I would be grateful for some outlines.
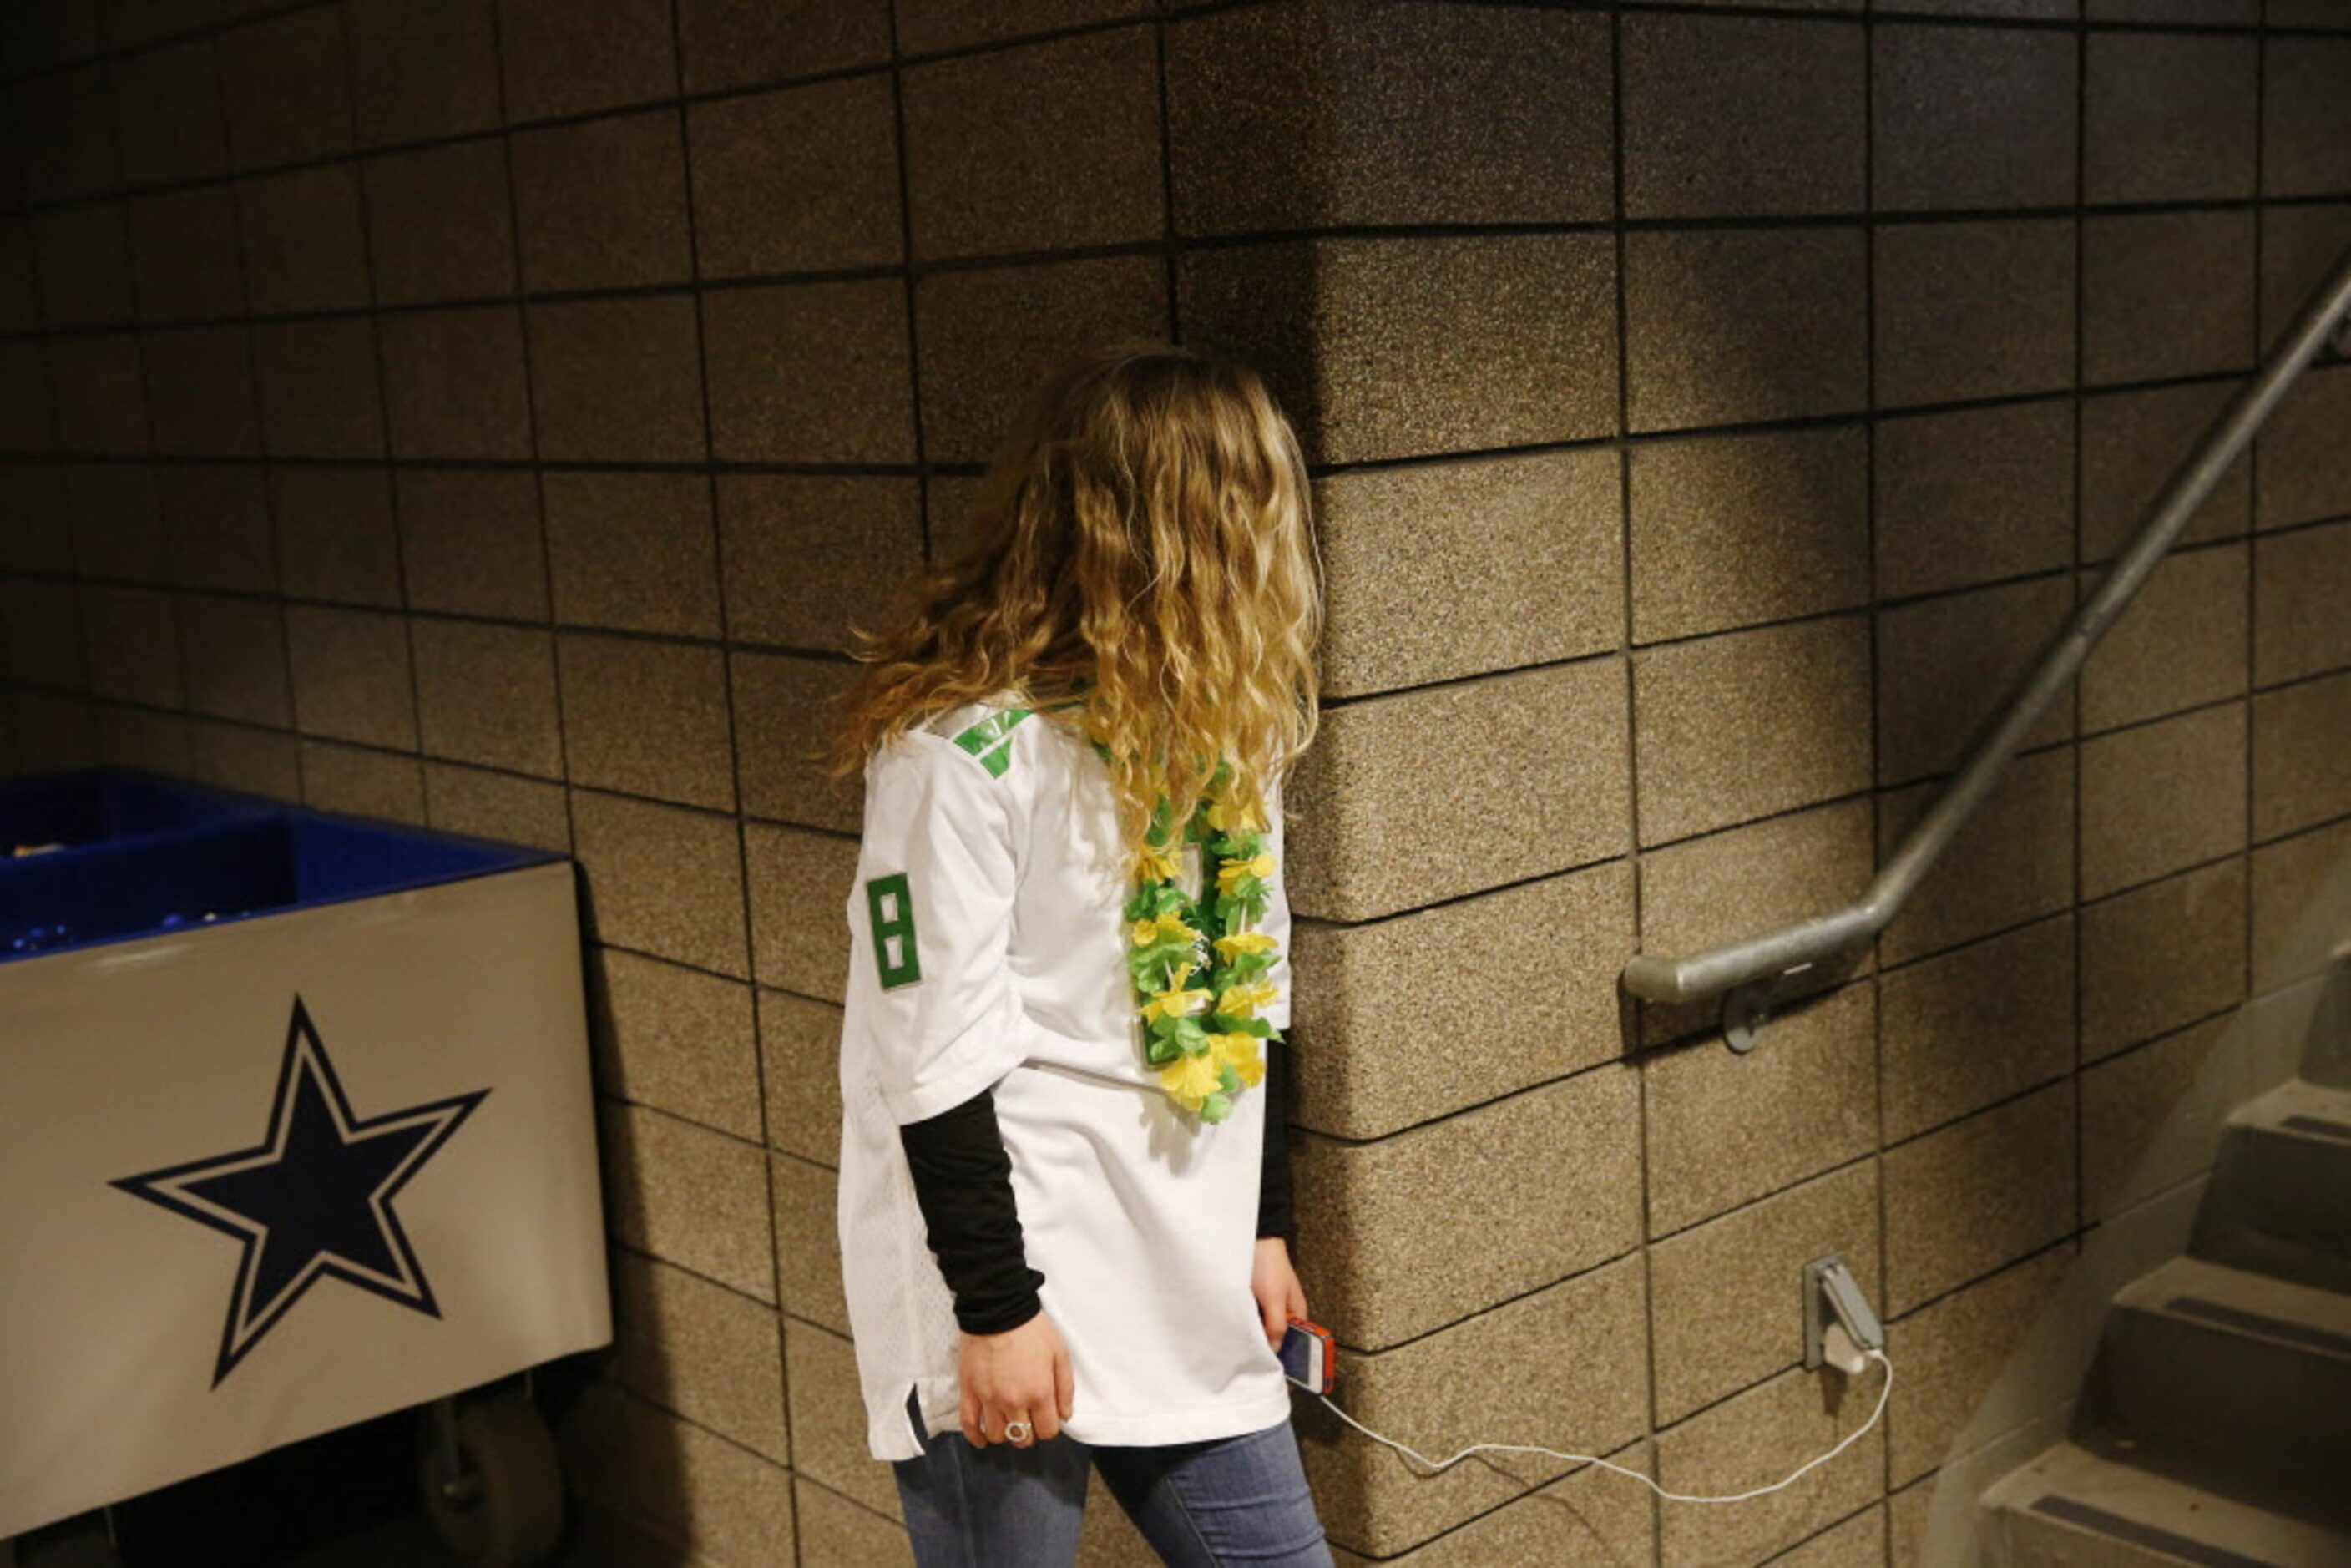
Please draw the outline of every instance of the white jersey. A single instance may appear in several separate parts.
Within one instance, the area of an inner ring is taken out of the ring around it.
[[[1127,872],[1108,771],[1090,742],[1005,696],[953,709],[878,748],[867,764],[862,841],[847,913],[852,939],[841,1061],[843,1120],[837,1215],[847,1298],[872,1457],[895,1461],[923,1451],[905,1410],[910,1385],[918,1394],[925,1433],[960,1432],[959,1329],[917,1205],[898,1129],[992,1088],[1029,1264],[1045,1276],[1039,1297],[1070,1352],[1074,1399],[1064,1430],[1092,1445],[1157,1445],[1259,1431],[1289,1416],[1288,1385],[1251,1293],[1265,1085],[1244,1088],[1225,1121],[1205,1124],[1165,1092],[1143,1054],[1144,1030],[1125,962]],[[1259,929],[1279,942],[1278,998],[1259,1015],[1285,1032],[1290,1020],[1289,922],[1279,789],[1267,783],[1266,842],[1277,863]],[[1201,889],[1197,848],[1185,861],[1186,890]]]

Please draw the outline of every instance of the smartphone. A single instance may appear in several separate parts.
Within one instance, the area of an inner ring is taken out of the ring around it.
[[[1330,1330],[1304,1319],[1291,1316],[1279,1355],[1288,1380],[1312,1393],[1328,1394],[1335,1385],[1335,1343]]]

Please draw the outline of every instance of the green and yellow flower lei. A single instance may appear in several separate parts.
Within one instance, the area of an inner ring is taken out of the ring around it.
[[[1269,977],[1280,955],[1275,937],[1244,926],[1262,918],[1277,860],[1267,848],[1265,824],[1218,795],[1233,771],[1228,759],[1220,764],[1190,819],[1181,826],[1181,841],[1201,844],[1203,863],[1215,862],[1213,876],[1203,875],[1202,900],[1184,890],[1171,802],[1162,794],[1124,911],[1128,925],[1127,964],[1145,1030],[1145,1055],[1169,1095],[1207,1124],[1224,1121],[1243,1086],[1260,1083],[1266,1068],[1259,1041],[1283,1038],[1259,1012],[1276,1002],[1280,990]],[[1205,967],[1206,985],[1187,984]]]

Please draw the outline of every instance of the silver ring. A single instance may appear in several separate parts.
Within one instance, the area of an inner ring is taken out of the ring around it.
[[[1023,1420],[1008,1421],[1004,1431],[1007,1439],[1016,1443],[1027,1441],[1032,1437],[1030,1424]]]

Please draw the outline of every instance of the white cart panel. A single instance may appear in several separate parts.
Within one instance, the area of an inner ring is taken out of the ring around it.
[[[559,862],[0,965],[0,1538],[609,1342],[611,1331],[572,868]]]

